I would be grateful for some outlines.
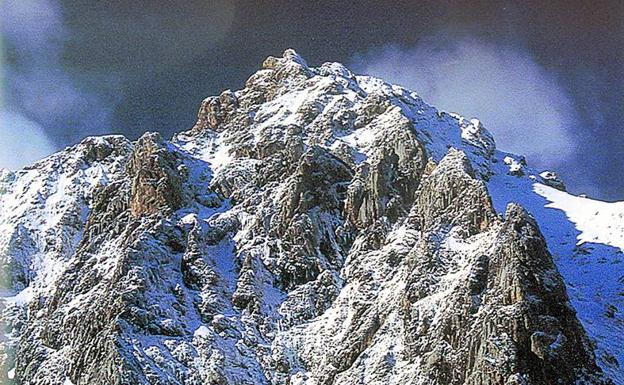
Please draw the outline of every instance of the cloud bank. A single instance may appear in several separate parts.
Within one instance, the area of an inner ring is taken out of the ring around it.
[[[472,38],[449,39],[436,37],[423,40],[416,47],[405,47],[390,45],[355,56],[352,65],[356,72],[377,76],[415,91],[427,102],[441,109],[471,117],[478,117],[495,136],[499,149],[525,155],[530,163],[539,167],[556,167],[564,162],[572,155],[574,148],[571,129],[577,120],[571,99],[555,79],[541,68],[527,51],[514,47],[489,43]]]
[[[55,147],[53,143],[47,138],[42,127],[17,113],[6,110],[0,109],[0,168],[18,169],[50,154],[54,151]]]
[[[19,168],[31,163],[61,146],[81,138],[85,133],[96,134],[106,127],[111,115],[110,107],[100,102],[98,98],[82,89],[66,69],[63,63],[63,51],[67,38],[67,32],[63,23],[62,11],[58,2],[54,0],[10,0],[0,3],[0,26],[2,45],[0,59],[0,167]]]
[[[12,110],[7,99],[7,88],[6,79],[10,70],[5,58],[5,49],[4,42],[12,31],[9,28],[11,24],[6,21],[6,16],[1,18],[2,26],[0,40],[0,168],[18,169],[52,152],[54,148],[53,144],[49,141],[42,127],[26,118],[18,112]],[[5,11],[8,7],[8,2],[0,5],[0,10]],[[15,34],[16,39],[22,38],[22,35]]]

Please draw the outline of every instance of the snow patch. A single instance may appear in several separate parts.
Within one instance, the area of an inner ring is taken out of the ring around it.
[[[202,325],[194,331],[194,337],[204,338],[208,338],[210,334],[210,330],[206,326]]]
[[[564,212],[569,220],[574,223],[576,227],[579,231],[577,244],[588,243],[600,243],[618,248],[624,251],[624,202],[617,202],[613,203],[600,201],[572,195],[543,184],[536,183],[533,188],[536,193],[545,198],[550,202],[544,207],[558,209]]]

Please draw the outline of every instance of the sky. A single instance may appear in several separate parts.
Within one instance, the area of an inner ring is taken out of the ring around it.
[[[624,1],[432,1],[270,1],[190,0],[177,2],[152,0],[94,2],[85,0],[0,0],[0,167],[19,168],[90,135],[121,133],[135,139],[146,131],[159,131],[167,136],[192,127],[201,100],[228,88],[239,89],[267,55],[279,55],[285,48],[294,48],[313,66],[328,61],[340,61],[356,72],[375,75],[410,88],[435,107],[480,119],[495,136],[499,149],[525,155],[531,167],[557,170],[571,191],[606,200],[624,200]]]

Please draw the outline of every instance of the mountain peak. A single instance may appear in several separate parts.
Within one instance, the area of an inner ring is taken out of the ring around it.
[[[227,90],[202,102],[195,127],[168,140],[149,132],[133,143],[120,136],[89,138],[26,169],[0,173],[0,254],[6,291],[2,316],[8,334],[2,364],[16,381],[35,385],[72,383],[107,384],[203,383],[260,384],[509,384],[544,385],[556,382],[599,384],[622,378],[616,366],[623,357],[619,336],[618,289],[597,279],[597,273],[613,278],[616,273],[592,254],[618,261],[611,237],[599,245],[577,247],[574,222],[546,206],[545,195],[560,203],[571,197],[542,183],[551,177],[538,174],[517,156],[497,150],[492,136],[479,121],[436,110],[413,92],[373,77],[355,75],[338,62],[311,67],[292,49],[278,57],[269,57],[241,90]]]

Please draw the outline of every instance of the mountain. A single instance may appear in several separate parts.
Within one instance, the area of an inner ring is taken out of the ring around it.
[[[369,76],[356,76],[341,64],[327,63],[314,69],[290,49],[281,58],[269,57],[239,92],[227,90],[202,102],[195,127],[166,140],[156,133],[147,133],[134,143],[121,136],[91,137],[20,171],[0,171],[0,260],[2,264],[3,377],[8,384],[289,384],[293,385],[368,384],[623,384],[624,328],[623,203],[606,203],[567,194],[563,183],[551,172],[536,173],[523,158],[497,150],[492,136],[477,119],[470,120],[429,107],[416,93]]]

